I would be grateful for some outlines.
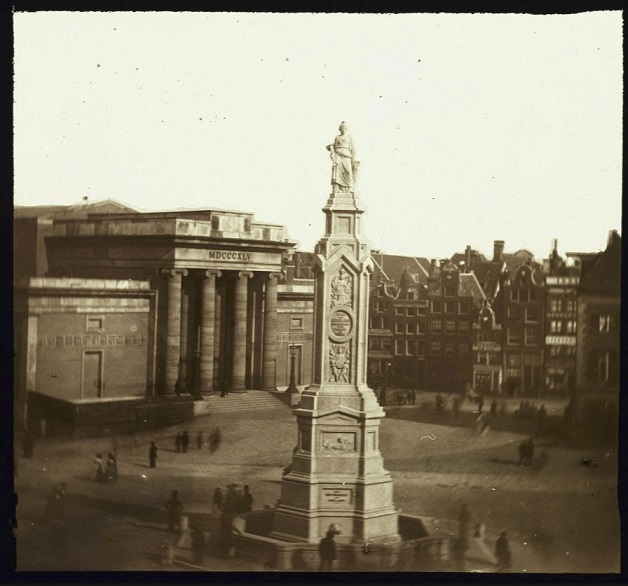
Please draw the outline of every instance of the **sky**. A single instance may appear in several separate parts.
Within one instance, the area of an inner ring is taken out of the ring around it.
[[[255,213],[255,220],[283,224],[302,250],[311,251],[324,232],[323,208],[330,193],[331,163],[326,146],[333,141],[341,121],[346,121],[361,165],[357,189],[364,212],[364,232],[373,248],[392,254],[445,258],[469,245],[490,257],[494,240],[504,240],[506,253],[528,248],[539,259],[547,257],[555,237],[560,252],[604,250],[609,229],[621,229],[622,110],[622,15],[618,10],[564,15],[486,14],[293,14],[122,12],[39,12],[14,14],[14,205],[73,204],[110,198],[143,211],[185,208],[232,209]]]

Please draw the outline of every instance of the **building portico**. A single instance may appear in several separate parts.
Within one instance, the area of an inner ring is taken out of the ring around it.
[[[282,277],[282,259],[296,244],[289,240],[283,226],[253,222],[253,214],[226,210],[196,210],[156,213],[102,214],[90,215],[87,219],[55,221],[52,236],[46,239],[51,276],[146,280],[156,292],[156,326],[152,342],[156,357],[155,386],[148,391],[159,396],[185,392],[196,395],[222,391],[243,392],[251,388],[276,389],[277,343],[275,329],[277,309],[277,283]]]

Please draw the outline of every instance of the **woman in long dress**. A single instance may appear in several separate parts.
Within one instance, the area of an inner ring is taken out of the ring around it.
[[[355,161],[355,151],[353,143],[348,131],[347,126],[343,121],[339,127],[340,134],[335,139],[333,144],[327,146],[333,163],[332,170],[332,185],[340,191],[349,191],[353,189],[354,184],[357,161]]]

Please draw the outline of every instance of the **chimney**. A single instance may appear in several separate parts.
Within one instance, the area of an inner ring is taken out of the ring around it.
[[[503,254],[505,241],[501,240],[494,240],[494,252],[492,262],[503,262]]]
[[[435,259],[431,259],[430,264],[429,277],[433,277],[435,275],[436,269],[436,261]]]
[[[470,272],[471,266],[471,246],[467,244],[465,251],[465,272]]]
[[[84,196],[82,197],[83,205],[88,205],[88,196]]]
[[[558,274],[559,267],[561,263],[560,262],[560,258],[558,254],[557,245],[557,239],[552,239],[552,251],[550,257],[550,274],[554,275]]]

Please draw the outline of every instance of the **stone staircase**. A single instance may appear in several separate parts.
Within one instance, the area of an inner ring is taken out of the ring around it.
[[[217,413],[256,411],[276,409],[289,409],[289,407],[271,392],[255,390],[250,390],[245,393],[231,393],[224,397],[222,397],[218,394],[204,396],[204,400],[195,402],[194,415],[198,416]]]

